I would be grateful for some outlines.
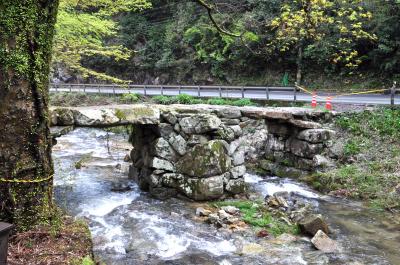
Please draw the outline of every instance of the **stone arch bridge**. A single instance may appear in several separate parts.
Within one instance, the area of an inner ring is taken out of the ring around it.
[[[269,174],[288,177],[300,177],[332,165],[335,156],[330,147],[334,132],[327,127],[334,114],[302,108],[271,108],[194,105],[172,105],[168,106],[139,104],[135,105],[102,106],[88,107],[51,107],[51,125],[57,126],[97,127],[133,126],[132,142],[133,146],[131,154],[132,163],[129,174],[138,184],[144,190],[159,198],[173,196],[180,194],[195,200],[206,200],[217,199],[227,194],[232,195],[242,193],[246,188],[244,177],[247,162],[257,162]]]

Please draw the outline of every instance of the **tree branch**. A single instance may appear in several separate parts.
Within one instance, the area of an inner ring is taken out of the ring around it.
[[[208,4],[203,0],[195,0],[198,4],[204,7],[207,11],[209,17],[212,23],[218,31],[229,36],[234,37],[240,37],[241,39],[242,35],[240,34],[236,34],[228,31],[221,27],[216,21],[213,16],[212,12],[214,11],[214,7],[212,5]]]

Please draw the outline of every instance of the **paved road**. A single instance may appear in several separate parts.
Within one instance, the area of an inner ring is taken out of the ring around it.
[[[108,87],[100,87],[102,88],[86,86],[85,89],[78,87],[72,87],[71,89],[67,87],[51,88],[49,92],[82,92],[90,94],[117,94],[136,93],[150,95],[150,96],[157,95],[175,96],[179,94],[186,94],[198,97],[218,97],[222,96],[224,98],[242,98],[242,94],[241,90],[222,90],[221,93],[218,89],[212,88],[214,89],[201,88],[200,92],[196,89],[191,89],[183,88],[180,90],[176,88],[164,88],[162,92],[160,88],[147,88],[145,92],[143,88],[125,89]],[[390,95],[378,94],[368,94],[366,95],[355,95],[338,97],[333,99],[333,103],[369,104],[374,105],[386,105],[390,104]],[[294,92],[288,88],[286,91],[270,91],[268,96],[270,100],[290,101],[294,101]],[[263,100],[267,99],[267,94],[265,90],[246,88],[243,93],[244,98],[255,99],[259,99]],[[311,102],[312,97],[308,94],[298,92],[296,96],[298,101],[305,102]],[[319,94],[320,98],[318,98],[318,102],[325,102],[325,98],[330,94]],[[400,95],[396,93],[395,100],[395,104],[400,106]]]

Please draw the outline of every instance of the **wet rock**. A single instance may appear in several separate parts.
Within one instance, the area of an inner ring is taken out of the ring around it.
[[[225,188],[226,191],[232,194],[238,194],[246,192],[247,186],[243,178],[239,178],[237,179],[231,179],[226,183]]]
[[[163,188],[151,188],[150,191],[150,196],[156,199],[161,200],[166,200],[177,196],[177,191],[176,189],[161,187]]]
[[[169,161],[176,161],[177,157],[177,155],[175,152],[175,151],[167,141],[163,138],[158,138],[152,145],[154,150],[153,150],[152,154],[155,156],[162,158]]]
[[[321,252],[329,253],[338,252],[338,246],[336,242],[328,237],[323,231],[319,230],[318,230],[314,237],[311,240],[312,243],[317,249],[323,251]]]
[[[177,135],[176,134],[172,125],[164,123],[160,123],[162,124],[159,124],[159,132],[161,137],[165,139],[170,139],[168,138],[175,136],[173,135]]]
[[[201,217],[208,216],[212,213],[210,210],[207,210],[201,207],[198,207],[196,210],[196,215]]]
[[[233,164],[234,166],[238,166],[244,164],[245,160],[245,152],[244,148],[239,148],[233,155]]]
[[[176,166],[177,172],[194,177],[201,178],[219,175],[223,174],[231,169],[231,158],[227,154],[226,147],[225,149],[226,142],[219,140],[215,140],[209,142],[205,144],[195,146],[192,150],[187,152],[177,163]]]
[[[63,126],[67,126],[74,125],[75,122],[72,110],[63,108],[58,108],[51,111],[52,123],[54,125]]]
[[[224,193],[223,176],[213,176],[215,177],[203,178],[185,178],[179,182],[178,187],[179,191],[188,197],[195,200],[202,201],[216,199],[220,198]]]
[[[276,241],[281,243],[282,244],[286,244],[291,243],[297,241],[297,238],[294,236],[290,234],[285,233],[283,234],[282,234],[276,238]]]
[[[256,236],[260,238],[268,237],[269,236],[269,232],[265,230],[261,230],[257,232]]]
[[[221,221],[225,224],[232,224],[239,221],[239,219],[228,213],[223,210],[219,210],[218,213],[218,217],[219,215],[220,221]]]
[[[213,214],[209,214],[208,217],[207,222],[211,224],[215,224],[215,223],[219,222],[219,215],[216,213],[211,213]]]
[[[206,133],[217,130],[221,124],[221,120],[217,117],[213,115],[205,114],[197,114],[199,115],[195,115],[187,117],[182,118],[179,123],[180,126],[182,131],[187,134],[201,134]]]
[[[172,137],[170,138],[170,142],[173,148],[179,155],[183,156],[186,152],[187,147],[187,143],[185,139],[180,135],[176,135],[178,136]]]
[[[235,135],[233,130],[230,128],[223,125],[222,124],[215,134],[216,134],[216,138],[224,140],[229,142],[234,140],[235,139]]]
[[[113,183],[111,189],[111,191],[116,192],[126,192],[132,190],[132,188],[128,185],[130,184],[124,183]]]
[[[313,158],[315,154],[319,154],[322,150],[324,145],[320,144],[312,144],[305,141],[300,140],[292,138],[292,139],[288,140],[287,145],[287,147],[294,155],[306,158]]]
[[[311,215],[306,217],[299,222],[299,226],[302,232],[310,235],[313,236],[320,230],[327,234],[329,233],[329,229],[327,224],[323,218],[322,215]]]
[[[240,210],[237,208],[233,206],[225,206],[220,209],[224,210],[227,213],[232,215],[236,215],[240,213]]]
[[[239,108],[232,107],[228,107],[216,111],[217,116],[221,118],[232,119],[237,119],[241,117],[242,116],[241,112]]]
[[[132,161],[130,155],[128,154],[126,154],[123,161],[126,162],[131,162]]]
[[[235,137],[240,137],[243,133],[241,127],[239,125],[236,125],[228,127],[234,132]]]
[[[285,143],[282,141],[278,139],[278,138],[271,134],[269,134],[268,137],[265,148],[268,150],[277,151],[283,151],[285,148]]]
[[[285,198],[278,196],[274,195],[267,198],[266,202],[268,206],[275,208],[277,208],[281,207],[285,208],[285,209],[289,207],[288,203]]]
[[[174,173],[165,173],[167,174],[163,174],[161,180],[163,186],[173,188],[178,188],[180,184],[183,180],[185,178],[183,175]]]
[[[246,166],[242,165],[243,166],[238,166],[231,169],[230,172],[232,178],[235,179],[242,177],[246,172]]]
[[[170,112],[163,112],[161,115],[163,119],[164,119],[169,123],[173,125],[177,123],[178,120],[176,116],[176,113]]]
[[[312,143],[322,143],[326,141],[331,139],[334,135],[335,133],[336,132],[331,130],[325,129],[307,129],[309,130],[304,130],[300,132],[297,136],[298,139],[306,141]]]
[[[174,167],[172,163],[166,160],[160,159],[156,157],[151,161],[151,167],[155,169],[157,169],[169,171],[174,171]]]
[[[206,136],[202,135],[191,135],[188,140],[187,143],[188,146],[194,146],[200,144],[204,144],[208,142],[209,140]]]

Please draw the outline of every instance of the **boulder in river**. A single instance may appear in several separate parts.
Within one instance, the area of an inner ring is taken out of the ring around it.
[[[337,252],[338,250],[338,246],[336,242],[330,238],[324,232],[320,230],[318,230],[314,237],[311,240],[312,243],[317,249],[322,251],[326,253],[330,253]]]
[[[320,230],[327,234],[329,233],[329,229],[327,224],[321,215],[317,214],[319,215],[313,215],[307,216],[299,222],[299,226],[302,232],[310,235],[313,236]]]

